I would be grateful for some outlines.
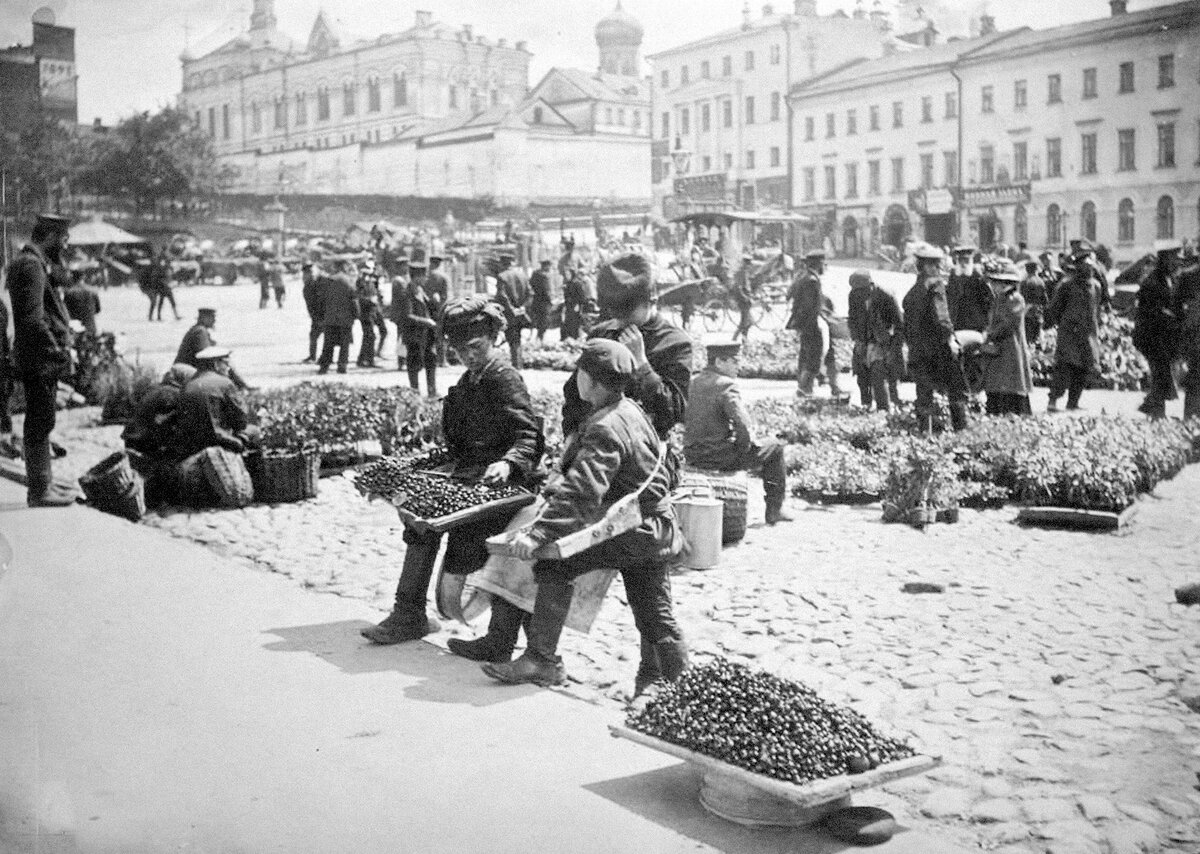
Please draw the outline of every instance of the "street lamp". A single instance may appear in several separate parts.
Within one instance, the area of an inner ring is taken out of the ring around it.
[[[265,206],[264,211],[268,213],[273,213],[277,214],[277,228],[278,232],[277,257],[282,260],[284,248],[284,219],[288,209],[280,201],[277,196],[273,202]]]

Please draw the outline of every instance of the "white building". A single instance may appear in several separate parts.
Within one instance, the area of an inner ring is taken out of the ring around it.
[[[618,8],[596,26],[601,70],[552,69],[531,93],[528,88],[529,51],[523,41],[512,46],[475,35],[469,26],[453,31],[422,11],[408,31],[344,45],[321,12],[303,49],[275,29],[272,0],[256,0],[249,33],[200,58],[183,57],[184,87],[179,103],[213,138],[219,162],[235,167],[235,192],[489,198],[500,204],[605,202],[649,203],[649,83],[636,75],[642,26]]]
[[[792,200],[798,210],[819,216],[839,253],[866,254],[882,243],[900,245],[909,234],[943,245],[955,237],[983,245],[1027,243],[1032,248],[1061,248],[1071,237],[1082,236],[1109,247],[1117,261],[1128,261],[1147,251],[1158,236],[1194,237],[1200,230],[1200,0],[1128,12],[1123,1],[1115,0],[1109,17],[1045,30],[1019,29],[995,34],[984,16],[984,36],[854,64],[798,83],[791,91],[796,179]]]
[[[741,26],[653,55],[652,110],[654,118],[652,163],[655,205],[668,216],[694,209],[784,207],[789,202],[790,171],[787,94],[794,83],[842,63],[852,56],[879,56],[890,39],[887,19],[880,10],[854,18],[841,14],[817,16],[814,0],[796,0],[790,13],[777,12],[772,5],[763,5],[761,17],[753,17],[747,5]]]

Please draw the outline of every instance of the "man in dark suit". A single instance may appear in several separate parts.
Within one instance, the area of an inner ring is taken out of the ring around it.
[[[198,358],[200,352],[216,345],[216,338],[211,334],[216,322],[216,310],[211,308],[199,308],[197,321],[187,332],[182,340],[174,360],[175,364],[186,364],[198,369],[200,365]],[[245,391],[250,387],[231,365],[228,371],[228,377],[240,391]]]
[[[337,273],[325,277],[322,287],[323,299],[323,326],[324,344],[318,364],[318,373],[326,374],[333,359],[334,348],[338,349],[338,373],[346,374],[351,341],[353,324],[359,317],[359,302],[356,290],[356,279],[353,263],[343,262]]]
[[[69,218],[45,215],[39,217],[34,227],[30,243],[24,246],[8,267],[7,282],[10,289],[15,333],[13,350],[15,370],[25,389],[26,407],[23,442],[27,481],[27,504],[32,507],[59,507],[71,504],[75,497],[55,486],[52,479],[50,434],[55,426],[57,383],[71,372],[71,337],[68,313],[57,291],[50,283],[51,265],[60,263],[69,239]]]

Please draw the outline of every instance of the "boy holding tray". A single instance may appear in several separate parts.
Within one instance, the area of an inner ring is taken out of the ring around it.
[[[654,426],[642,408],[623,394],[636,369],[635,357],[623,343],[595,337],[586,343],[576,366],[579,397],[590,405],[590,412],[569,439],[561,462],[562,476],[543,493],[547,503],[540,516],[510,542],[514,555],[529,560],[540,546],[595,524],[614,502],[646,485],[639,503],[643,522],[636,528],[561,560],[539,559],[532,568],[538,585],[525,653],[510,663],[484,663],[481,668],[491,677],[510,684],[532,683],[544,686],[561,684],[566,676],[556,647],[571,603],[574,579],[596,568],[616,568],[622,574],[628,601],[643,642],[654,648],[663,680],[675,680],[687,665],[686,647],[672,613],[668,560],[681,550],[682,539],[669,498],[668,474],[662,462],[662,445]]]

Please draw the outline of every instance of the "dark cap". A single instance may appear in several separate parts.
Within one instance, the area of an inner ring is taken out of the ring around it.
[[[415,269],[424,270],[428,268],[427,262],[421,258],[415,258],[407,262],[409,269]]]
[[[503,252],[498,255],[498,260],[503,261],[515,261],[515,255],[509,252]]]
[[[824,260],[826,256],[825,250],[815,249],[808,252],[804,255],[805,260]]]
[[[434,254],[430,254],[428,257],[428,261],[430,264],[443,262],[445,256]]]
[[[633,375],[636,367],[634,358],[630,350],[622,343],[604,338],[592,338],[585,343],[577,363],[577,368],[586,372],[596,379],[609,382],[626,380]]]
[[[873,282],[870,272],[865,269],[861,268],[856,270],[849,276],[849,285],[851,289],[855,289],[870,286]]]
[[[198,316],[210,316],[215,317],[217,312],[214,308],[203,307],[198,309]]]
[[[69,230],[72,220],[68,217],[55,214],[39,214],[35,224],[44,228],[55,228],[58,230]]]
[[[724,343],[710,344],[706,346],[706,353],[709,364],[711,364],[716,360],[737,357],[740,353],[742,345],[738,342],[728,342]]]
[[[549,259],[545,259],[540,262],[540,266],[545,267],[550,267],[553,262]]]
[[[443,313],[443,328],[448,339],[452,342],[464,342],[480,336],[492,337],[504,327],[505,323],[502,310],[497,303],[479,296],[470,296],[451,300],[446,306]]]
[[[952,254],[957,255],[968,254],[968,253],[972,254],[976,251],[976,247],[970,244],[960,244],[952,248]]]
[[[629,311],[638,305],[651,299],[653,292],[649,262],[643,256],[631,253],[622,256],[599,268],[596,278],[598,300],[603,308],[619,314]]]

